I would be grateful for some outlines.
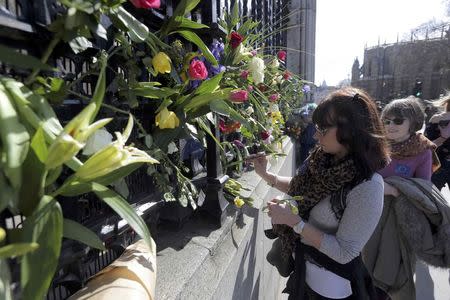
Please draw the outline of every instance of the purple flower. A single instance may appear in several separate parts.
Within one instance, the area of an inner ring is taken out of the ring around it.
[[[309,85],[305,85],[302,87],[302,91],[305,93],[309,93],[311,90],[310,86]]]
[[[242,149],[246,147],[245,146],[241,141],[236,139],[236,140],[233,141],[233,144],[237,146],[237,147]]]
[[[224,51],[224,44],[216,40],[211,44],[210,49],[214,57],[219,61]]]

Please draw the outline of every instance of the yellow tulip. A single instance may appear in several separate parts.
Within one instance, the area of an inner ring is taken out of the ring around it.
[[[236,198],[235,196],[234,203],[238,208],[241,208],[245,203],[238,195]]]
[[[155,123],[160,129],[164,129],[168,128],[173,129],[179,126],[180,121],[176,115],[173,111],[169,111],[166,107],[157,114],[155,119]]]
[[[155,71],[162,74],[171,72],[171,60],[168,55],[163,52],[159,52],[153,57],[152,62],[153,67]]]

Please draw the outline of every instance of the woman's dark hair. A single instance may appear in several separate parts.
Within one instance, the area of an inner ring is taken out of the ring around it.
[[[386,105],[381,114],[381,118],[397,118],[408,119],[410,123],[410,127],[409,130],[411,134],[416,132],[421,129],[425,120],[425,116],[424,109],[418,98],[411,96],[401,99],[397,99],[392,101]]]
[[[389,158],[389,152],[384,130],[375,103],[365,91],[351,87],[346,87],[331,93],[320,103],[314,112],[313,117],[313,122],[322,128],[337,126],[337,141],[348,149],[350,155],[354,160],[360,176],[364,179],[368,179],[377,171],[383,168],[388,164]]]

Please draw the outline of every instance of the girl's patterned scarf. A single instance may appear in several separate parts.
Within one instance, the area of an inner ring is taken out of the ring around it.
[[[437,146],[427,138],[421,133],[416,133],[409,138],[405,141],[398,143],[391,143],[391,157],[397,159],[404,159],[415,156],[423,152],[428,149],[432,150],[433,156],[433,171],[435,171],[440,167],[440,163],[438,158],[435,152]]]
[[[347,157],[339,161],[333,161],[332,155],[327,154],[317,147],[311,154],[307,160],[305,170],[291,180],[290,188],[288,194],[292,196],[301,196],[304,198],[297,202],[298,206],[299,215],[303,218],[307,219],[312,208],[320,201],[333,194],[338,194],[338,192],[346,189],[349,185],[353,186],[357,176],[357,170],[353,159]],[[291,227],[284,225],[273,225],[273,231],[281,238],[282,246],[282,255],[291,255],[295,244],[295,240],[300,237],[292,231]]]

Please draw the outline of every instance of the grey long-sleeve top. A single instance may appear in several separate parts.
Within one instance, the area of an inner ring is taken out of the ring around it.
[[[349,262],[353,259],[358,256],[374,231],[381,216],[384,198],[384,185],[382,177],[376,172],[371,179],[361,183],[355,187],[348,193],[346,206],[340,222],[336,217],[331,208],[330,198],[328,197],[319,202],[311,211],[308,223],[320,230],[325,232],[319,250],[320,251],[339,263],[344,264]]]

